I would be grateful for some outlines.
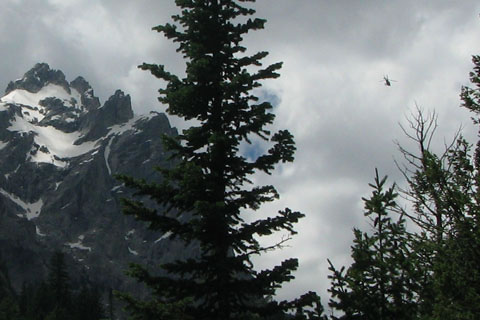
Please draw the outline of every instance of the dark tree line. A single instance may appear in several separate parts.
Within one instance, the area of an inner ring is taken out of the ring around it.
[[[101,291],[96,287],[85,282],[82,283],[79,288],[73,288],[71,279],[68,272],[68,268],[65,262],[64,254],[58,251],[53,254],[50,261],[47,279],[35,283],[29,284],[25,283],[22,287],[21,292],[17,293],[12,289],[8,277],[8,272],[5,268],[1,274],[6,280],[2,281],[0,301],[0,320],[97,320],[105,318],[104,305],[102,298]]]

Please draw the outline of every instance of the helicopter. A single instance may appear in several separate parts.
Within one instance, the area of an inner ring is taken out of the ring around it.
[[[388,75],[384,75],[383,80],[380,80],[380,82],[384,82],[384,85],[387,86],[391,86],[391,82],[396,82],[396,80],[390,79],[389,80]]]

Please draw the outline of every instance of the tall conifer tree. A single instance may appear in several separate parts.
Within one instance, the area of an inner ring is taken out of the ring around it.
[[[161,265],[167,276],[153,276],[139,265],[130,270],[132,275],[154,290],[156,301],[142,302],[127,298],[136,318],[152,317],[178,319],[260,319],[282,314],[289,309],[297,309],[298,318],[317,318],[322,311],[317,295],[309,293],[294,301],[277,302],[268,298],[273,296],[282,283],[293,279],[292,273],[298,266],[297,259],[289,259],[270,270],[256,271],[252,263],[252,257],[281,246],[282,241],[271,247],[262,246],[258,237],[270,235],[279,230],[294,235],[293,225],[305,215],[287,208],[274,217],[256,220],[244,215],[259,208],[262,203],[276,200],[279,196],[273,185],[253,186],[249,177],[259,171],[270,175],[278,162],[293,162],[295,147],[292,135],[285,129],[272,134],[267,127],[273,123],[272,105],[267,101],[260,101],[254,92],[263,80],[277,78],[281,62],[262,68],[261,60],[267,56],[267,51],[246,55],[246,48],[241,45],[244,35],[250,31],[262,29],[266,20],[250,17],[256,12],[244,4],[255,0],[175,0],[182,13],[172,17],[174,22],[152,28],[179,44],[178,49],[186,61],[186,75],[183,79],[169,72],[161,65],[144,63],[140,68],[151,72],[155,77],[166,81],[166,87],[159,90],[159,101],[167,106],[168,113],[196,123],[176,138],[164,137],[165,144],[178,164],[172,169],[159,168],[164,180],[158,184],[121,176],[127,186],[136,190],[136,195],[149,196],[164,209],[147,208],[141,201],[125,200],[125,212],[149,223],[151,229],[170,234],[170,238],[182,240],[185,244],[198,243],[201,252],[198,258]],[[271,143],[268,152],[251,160],[240,153],[241,144],[249,144],[257,137]],[[317,308],[304,313],[302,307],[307,304],[313,305]],[[191,216],[186,222],[181,216],[186,214]]]

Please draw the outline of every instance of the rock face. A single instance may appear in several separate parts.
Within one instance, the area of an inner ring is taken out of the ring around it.
[[[18,289],[24,281],[34,281],[46,273],[46,266],[53,251],[60,249],[66,253],[75,269],[76,276],[90,279],[108,288],[138,291],[137,284],[123,274],[129,262],[135,262],[153,266],[168,260],[192,254],[164,235],[147,231],[145,225],[121,213],[120,199],[129,192],[114,178],[114,174],[126,174],[140,178],[159,179],[152,167],[170,165],[160,139],[163,134],[176,135],[176,129],[171,128],[165,114],[153,113],[143,116],[133,116],[130,97],[119,90],[102,106],[87,81],[80,76],[68,84],[62,71],[53,70],[46,64],[38,64],[21,79],[9,84],[5,95],[0,100],[0,256],[7,264],[14,287]]]
[[[25,74],[23,78],[9,83],[6,90],[6,95],[12,91],[17,89],[21,89],[26,90],[32,93],[36,93],[44,87],[49,84],[53,84],[58,85],[62,87],[69,93],[70,93],[69,85],[65,78],[65,76],[62,71],[57,70],[53,70],[45,63],[38,63],[29,71]]]

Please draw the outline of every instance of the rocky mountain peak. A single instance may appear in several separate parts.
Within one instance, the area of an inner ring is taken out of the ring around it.
[[[10,83],[6,95],[0,98],[0,255],[8,264],[13,285],[18,289],[24,281],[35,281],[46,269],[45,263],[52,252],[60,250],[66,253],[77,266],[79,275],[105,286],[120,290],[136,286],[123,274],[129,262],[139,262],[154,265],[190,254],[167,236],[149,232],[144,225],[121,213],[121,198],[130,191],[113,177],[116,173],[157,181],[161,179],[153,168],[159,165],[169,166],[168,153],[163,149],[162,134],[177,135],[177,130],[171,127],[165,114],[154,113],[140,116],[133,114],[130,95],[118,89],[102,106],[89,83],[80,76],[68,84],[62,71],[52,69],[46,64],[37,64],[19,80]]]
[[[113,124],[126,122],[132,118],[133,118],[133,112],[131,104],[131,98],[129,94],[125,95],[124,91],[118,90],[106,101],[103,107],[106,117],[108,124]]]
[[[95,97],[93,88],[90,85],[83,77],[79,76],[70,82],[70,87],[76,90],[81,96],[81,104],[88,110],[92,110],[96,109],[100,107],[100,103],[99,98]]]
[[[47,127],[51,126],[65,133],[80,131],[78,144],[88,141],[93,141],[106,134],[111,126],[127,122],[134,117],[130,96],[119,89],[101,106],[99,98],[94,95],[94,91],[88,81],[79,76],[69,83],[66,81],[64,73],[59,70],[52,70],[47,63],[38,63],[20,79],[10,83],[7,88],[7,94],[0,99],[0,106],[3,104],[16,112],[17,116],[31,124]]]
[[[32,93],[36,93],[44,87],[49,84],[54,84],[58,85],[62,87],[70,94],[70,88],[68,83],[63,72],[59,70],[52,70],[47,63],[37,63],[32,69],[25,73],[23,77],[15,82],[11,81],[6,88],[5,95],[16,89],[22,89]]]
[[[81,94],[85,93],[90,90],[94,91],[93,90],[89,83],[81,76],[79,76],[70,82],[70,87],[74,88],[75,89]]]

